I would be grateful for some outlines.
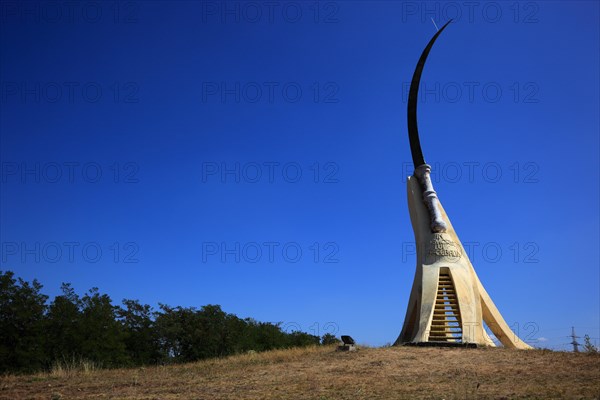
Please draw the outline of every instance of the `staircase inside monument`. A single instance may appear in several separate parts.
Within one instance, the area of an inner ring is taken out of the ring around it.
[[[433,318],[429,335],[429,342],[437,342],[458,343],[462,343],[462,333],[460,312],[453,282],[449,273],[440,272],[439,280]]]

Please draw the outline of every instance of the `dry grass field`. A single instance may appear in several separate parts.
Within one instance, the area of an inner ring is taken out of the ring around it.
[[[600,399],[600,355],[594,354],[557,352],[541,350],[517,351],[502,349],[417,348],[413,347],[379,348],[363,348],[356,352],[336,352],[333,346],[282,350],[254,354],[247,354],[181,365],[109,370],[56,370],[51,373],[22,376],[3,376],[0,380],[0,399],[44,399],[48,400],[69,399],[352,399],[511,399],[517,398],[536,399]]]

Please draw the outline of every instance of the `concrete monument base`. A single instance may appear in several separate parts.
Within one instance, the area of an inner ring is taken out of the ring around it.
[[[525,349],[531,348],[512,332],[481,283],[444,209],[435,195],[435,190],[431,195],[415,176],[411,176],[407,182],[409,210],[417,247],[417,267],[403,327],[395,345],[407,344],[418,345],[424,344],[433,345],[481,346],[496,346],[484,328],[484,322],[506,348]],[[430,217],[431,204],[425,204],[424,193],[428,195],[425,200],[435,197],[435,219]],[[434,222],[441,229],[431,229]]]

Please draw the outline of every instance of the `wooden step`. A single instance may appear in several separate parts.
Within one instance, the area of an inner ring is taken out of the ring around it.
[[[445,323],[443,324],[454,323],[460,325],[460,322],[457,320],[451,320],[447,318],[436,318],[432,320],[432,325],[433,323],[438,324],[440,324]]]
[[[436,327],[431,329],[430,332],[432,334],[442,334],[446,333],[457,334],[462,334],[462,330],[459,329],[461,328],[456,328],[456,327],[451,329],[446,327],[440,326],[442,327]]]
[[[445,333],[442,331],[430,331],[429,336],[430,340],[433,337],[439,337],[456,339],[462,336],[462,332],[449,332]]]
[[[446,340],[451,341],[460,341],[462,340],[462,336],[452,336],[434,335],[429,335],[428,341],[433,341]]]
[[[460,329],[461,328],[460,324],[452,325],[446,323],[442,321],[437,321],[437,323],[432,323],[431,326],[440,327],[452,328],[456,328]],[[454,321],[450,321],[448,322],[452,322]]]
[[[431,331],[434,332],[434,331],[437,333],[443,332],[454,333],[461,333],[462,331],[460,327],[448,327],[443,325],[439,326],[433,326],[432,324]]]
[[[432,319],[432,324],[439,325],[443,324],[449,326],[451,325],[447,325],[451,323],[453,324],[457,324],[452,326],[460,326],[460,322],[455,320],[441,319],[434,319],[433,321]]]

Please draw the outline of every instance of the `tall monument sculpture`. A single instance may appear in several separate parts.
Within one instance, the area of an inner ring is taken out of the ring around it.
[[[435,41],[452,20],[450,20],[434,35],[424,50],[417,64],[410,86],[408,104],[408,130],[412,157],[415,169],[414,175],[408,178],[407,185],[409,210],[417,248],[417,265],[403,328],[394,345],[403,344],[465,346],[496,346],[484,328],[484,322],[503,345],[508,348],[527,349],[531,348],[512,332],[481,283],[433,187],[430,175],[431,167],[426,163],[421,149],[417,125],[417,104],[420,79],[427,57]]]

